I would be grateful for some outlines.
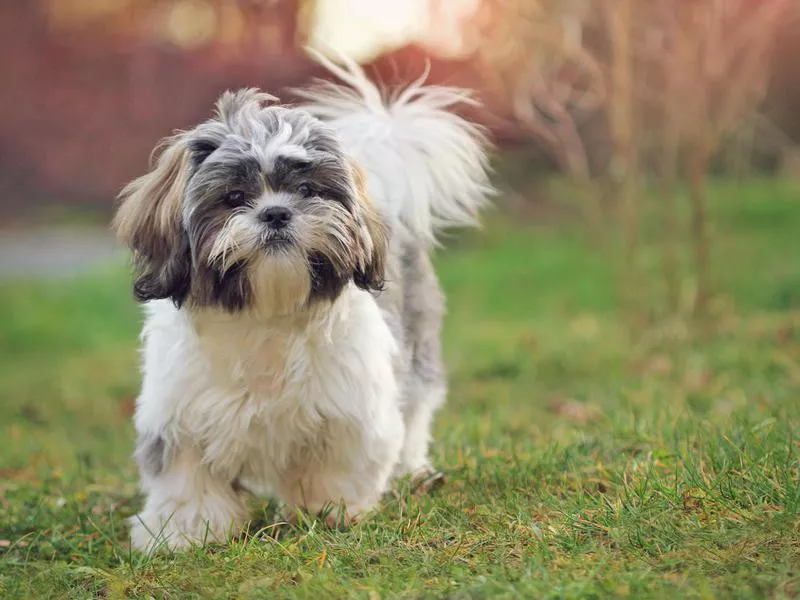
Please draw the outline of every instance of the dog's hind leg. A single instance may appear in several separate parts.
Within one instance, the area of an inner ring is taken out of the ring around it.
[[[444,402],[446,394],[446,378],[441,352],[440,332],[444,308],[444,300],[429,257],[421,248],[408,249],[403,259],[402,271],[404,284],[403,320],[404,338],[408,358],[407,371],[403,393],[403,408],[406,431],[400,463],[395,473],[398,478],[410,474],[416,484],[427,485],[437,473],[429,461],[432,422],[436,412]]]
[[[417,387],[417,401],[414,405],[407,408],[405,419],[406,423],[406,433],[397,476],[411,475],[414,487],[430,488],[442,482],[441,474],[432,466],[429,456],[432,422],[436,411],[444,400],[446,391],[444,383],[438,384],[425,384],[421,382]]]

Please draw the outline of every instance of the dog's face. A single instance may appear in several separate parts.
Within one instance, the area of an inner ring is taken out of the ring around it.
[[[369,203],[361,173],[343,152],[333,133],[320,122],[301,110],[267,105],[273,98],[250,89],[233,94],[228,92],[218,101],[216,117],[168,140],[152,171],[130,183],[121,194],[122,202],[114,224],[120,236],[134,251],[138,274],[134,289],[139,301],[170,297],[179,306],[185,302],[197,307],[216,307],[232,312],[253,308],[269,314],[287,314],[320,300],[334,300],[350,281],[364,289],[378,289],[382,286],[386,238],[385,226]]]

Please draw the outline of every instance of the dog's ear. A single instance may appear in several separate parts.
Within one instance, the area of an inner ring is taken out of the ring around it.
[[[182,207],[190,163],[190,153],[184,133],[162,141],[161,149],[150,172],[130,182],[120,193],[121,204],[114,219],[113,226],[120,240],[132,249],[137,272],[133,295],[140,301],[169,298],[179,307],[189,294],[192,267],[188,239],[181,222]]]
[[[362,289],[379,291],[383,289],[385,278],[385,265],[388,248],[388,230],[385,222],[376,210],[367,192],[366,176],[355,162],[351,162],[355,187],[355,206],[354,210],[357,230],[356,257],[357,264],[353,274],[354,281],[358,287]]]

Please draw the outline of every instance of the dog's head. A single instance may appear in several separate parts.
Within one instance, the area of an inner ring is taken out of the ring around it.
[[[122,202],[114,221],[119,237],[133,249],[137,271],[134,294],[141,301],[170,297],[177,306],[215,307],[231,312],[254,308],[272,314],[287,314],[321,300],[334,300],[350,281],[362,289],[381,289],[387,241],[385,225],[370,203],[359,168],[345,155],[332,130],[300,109],[269,105],[275,98],[253,90],[224,94],[218,102],[215,117],[186,132],[167,138],[151,172],[131,182],[120,194]]]

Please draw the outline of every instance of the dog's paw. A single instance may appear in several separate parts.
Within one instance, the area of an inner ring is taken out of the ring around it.
[[[286,520],[292,527],[296,527],[302,524],[317,521],[324,523],[326,526],[332,529],[344,530],[349,528],[361,521],[365,511],[352,511],[346,508],[331,505],[324,507],[317,512],[312,514],[301,508],[296,508],[286,514]]]
[[[446,478],[443,472],[437,470],[430,466],[425,466],[412,474],[411,478],[412,492],[416,495],[428,494],[442,487],[446,482]]]
[[[204,546],[208,544],[224,544],[235,538],[232,523],[226,527],[199,520],[188,522],[173,518],[165,520],[142,514],[133,516],[129,521],[131,532],[131,544],[134,549],[144,552],[157,552],[162,550],[181,551],[193,546]]]
[[[175,550],[187,547],[190,543],[181,536],[176,536],[164,526],[159,525],[152,519],[147,519],[146,515],[137,514],[129,519],[131,544],[132,548],[139,551],[148,553],[163,550]]]

